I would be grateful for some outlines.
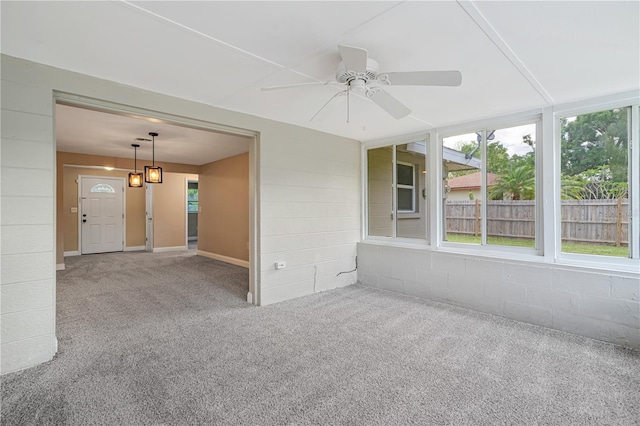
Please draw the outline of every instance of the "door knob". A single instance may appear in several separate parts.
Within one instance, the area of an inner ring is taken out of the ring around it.
[[[84,217],[86,217],[86,214],[81,215]]]
[[[85,219],[83,219],[82,222],[85,223],[88,221]]]

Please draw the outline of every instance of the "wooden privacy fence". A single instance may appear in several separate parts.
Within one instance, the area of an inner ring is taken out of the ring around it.
[[[563,200],[561,204],[562,240],[568,242],[611,244],[618,246],[628,246],[629,199],[614,199],[612,200]],[[530,200],[520,201],[499,201],[489,200],[487,204],[487,236],[532,239],[535,234],[535,202]],[[479,199],[472,201],[446,201],[445,206],[446,228],[447,233],[479,236],[481,232],[482,214],[482,203]]]

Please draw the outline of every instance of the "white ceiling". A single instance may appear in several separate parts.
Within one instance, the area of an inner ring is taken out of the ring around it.
[[[535,1],[315,2],[126,2],[2,2],[2,53],[190,100],[315,129],[364,141],[564,102],[640,88],[640,1]],[[308,121],[339,89],[323,86],[264,92],[260,87],[292,83],[333,80],[339,56],[337,44],[363,47],[379,62],[381,71],[460,70],[464,79],[460,87],[388,87],[388,91],[414,111],[410,116],[396,121],[366,98],[351,97],[351,122],[346,124],[346,106],[341,98],[324,111],[322,119]]]
[[[96,154],[109,157],[134,158],[134,149],[130,144],[139,144],[137,151],[137,159],[152,160],[152,145],[150,132],[158,133],[155,139],[155,160],[161,163],[166,162],[195,165],[202,165],[249,151],[250,138],[219,133],[164,123],[156,119],[147,120],[58,104],[56,108],[56,147],[58,151],[86,154]],[[138,141],[137,138],[149,139],[149,141]]]

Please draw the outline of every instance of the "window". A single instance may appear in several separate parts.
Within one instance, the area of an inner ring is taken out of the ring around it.
[[[630,170],[631,108],[626,107],[573,116],[565,116],[560,119],[561,161],[560,189],[561,195],[561,251],[567,253],[586,254],[625,257],[630,257],[630,198],[629,181]]]
[[[640,252],[640,107],[636,91],[544,108],[542,113],[516,114],[475,125],[432,129],[430,135],[439,135],[438,146],[430,145],[428,139],[367,149],[366,225],[368,237],[427,239],[428,230],[438,234],[437,242],[448,250],[466,252],[502,252],[496,255],[532,260],[532,255],[544,256],[543,261],[637,272]],[[429,161],[428,152],[441,158]],[[437,216],[429,218],[429,211],[437,211]],[[440,170],[430,170],[431,163]]]
[[[416,195],[415,192],[415,168],[413,164],[397,162],[396,168],[397,174],[397,193],[398,213],[413,213],[416,211],[415,200]]]
[[[188,188],[187,198],[187,202],[188,212],[191,213],[197,213],[198,211],[198,189],[196,188]],[[189,183],[189,187],[193,184]]]
[[[413,238],[426,239],[428,219],[426,204],[426,152],[427,140],[370,149],[367,152],[367,172],[368,236]]]
[[[90,190],[91,193],[116,193],[115,189],[111,186],[107,184],[95,184]]]
[[[443,194],[443,240],[458,243],[522,247],[532,249],[537,247],[536,239],[538,234],[536,223],[537,212],[536,195],[536,155],[535,148],[538,123],[530,123],[522,125],[495,129],[481,129],[477,131],[443,138],[442,158]]]

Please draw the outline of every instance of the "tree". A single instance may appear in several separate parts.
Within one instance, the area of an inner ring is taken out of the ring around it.
[[[584,183],[582,191],[582,199],[607,199],[628,198],[628,185],[627,181],[619,182],[612,181],[613,172],[609,166],[601,166],[597,168],[587,170],[579,174]]]
[[[487,145],[487,171],[496,174],[501,174],[510,168],[510,158],[507,149],[498,141],[492,142]],[[458,150],[467,155],[471,155],[476,158],[481,158],[481,149],[478,149],[478,144],[471,142],[464,142],[459,145]],[[476,170],[469,170],[471,171],[455,172],[451,173],[449,177],[456,177],[476,172]]]
[[[564,200],[578,200],[584,198],[582,197],[584,186],[584,179],[579,176],[568,176],[563,173],[561,175],[561,198]]]
[[[611,110],[577,116],[575,120],[571,121],[563,119],[561,125],[562,150],[561,155],[562,171],[570,176],[575,176],[585,171],[603,166],[608,166],[612,172],[609,181],[616,182],[626,182],[628,166],[628,146],[627,109],[614,109]]]
[[[527,164],[523,164],[506,171],[499,176],[495,185],[489,188],[488,195],[488,199],[501,200],[530,200],[535,198],[535,169]]]

